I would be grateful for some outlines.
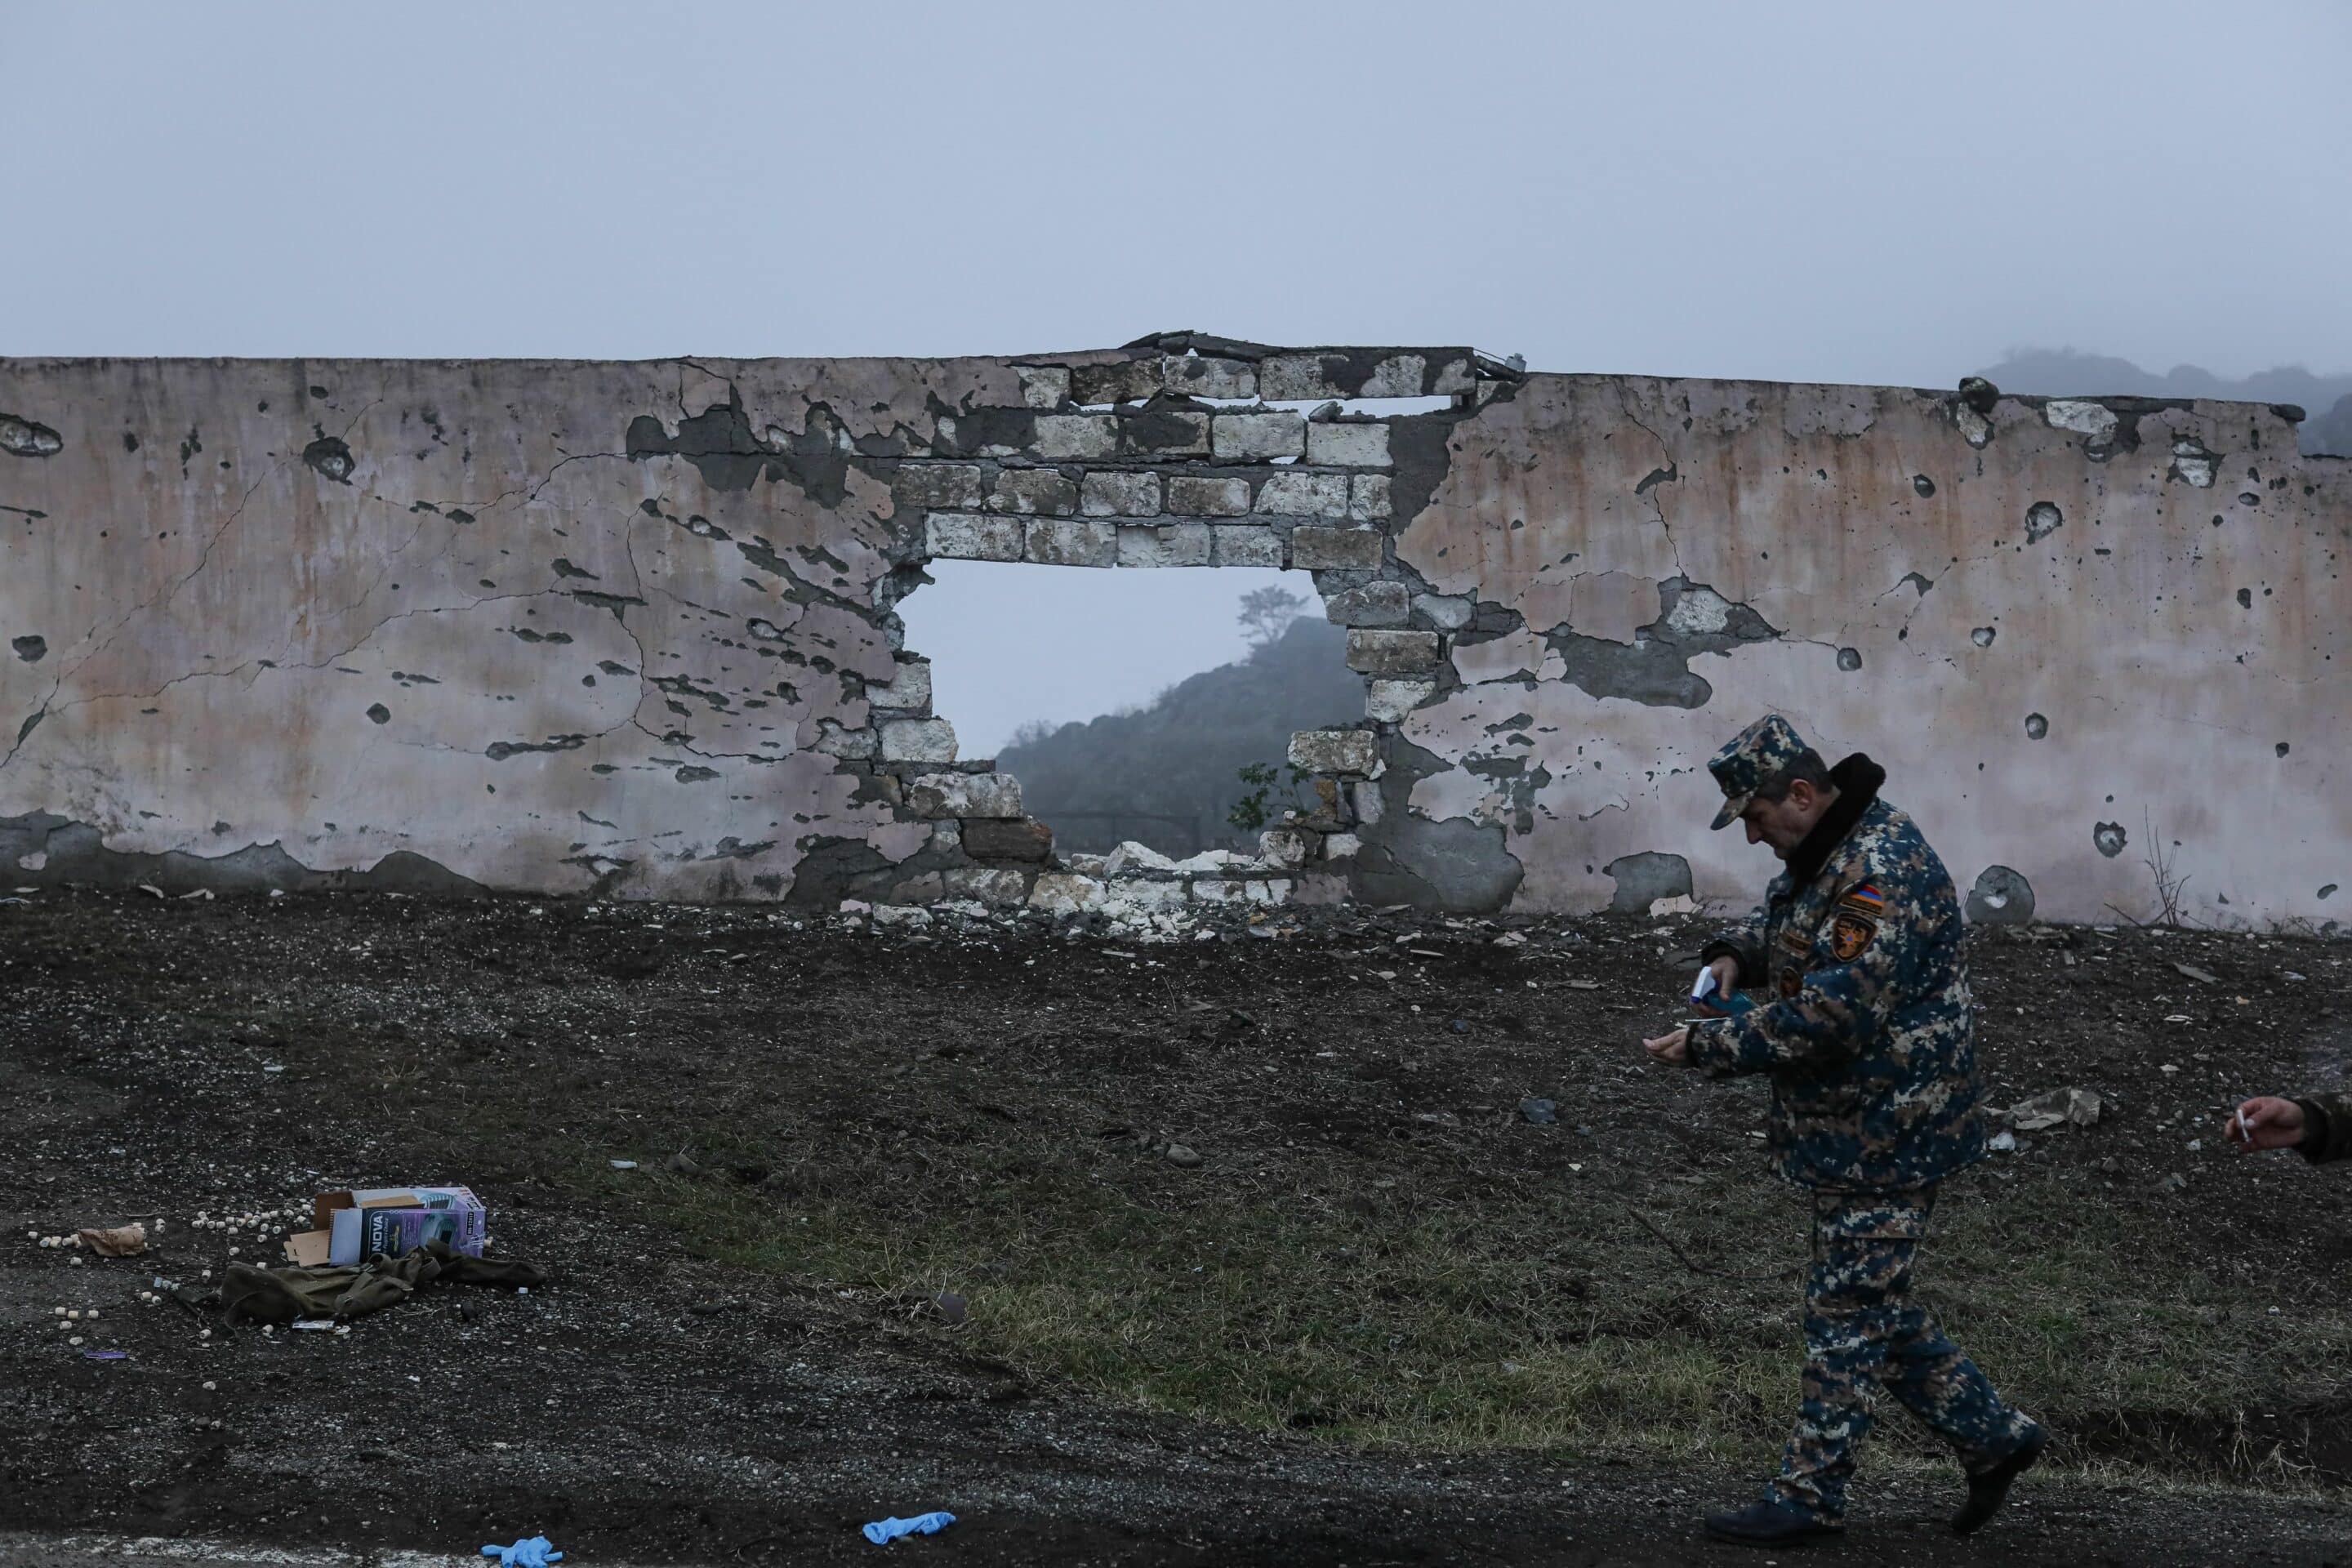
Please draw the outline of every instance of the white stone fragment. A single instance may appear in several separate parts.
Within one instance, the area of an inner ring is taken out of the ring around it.
[[[1160,525],[1122,524],[1118,527],[1118,564],[1122,567],[1190,567],[1209,565],[1211,551],[1211,525],[1196,521]]]
[[[1346,859],[1353,857],[1360,851],[1361,842],[1358,835],[1348,833],[1337,833],[1324,836],[1322,842],[1323,856],[1328,860]]]
[[[2044,418],[2051,426],[2083,434],[2090,437],[2090,444],[2095,446],[2108,444],[2119,426],[2119,417],[2111,410],[2095,402],[2060,399],[2043,405]]]
[[[1055,915],[1073,915],[1098,906],[1104,900],[1105,890],[1102,883],[1091,877],[1067,873],[1044,873],[1037,878],[1029,894],[1028,902],[1030,906]]]
[[[1174,873],[1178,863],[1171,858],[1137,841],[1123,841],[1104,859],[1104,876],[1114,879],[1128,878],[1141,872],[1159,872]]]
[[[876,708],[927,712],[930,706],[933,695],[931,666],[929,660],[921,658],[899,656],[893,679],[886,684],[868,683],[866,693],[869,705]]]
[[[1058,407],[1069,395],[1071,377],[1067,368],[1055,366],[1015,366],[1022,388],[1024,405],[1032,409],[1049,410]]]
[[[1028,879],[1018,870],[983,868],[960,868],[948,870],[942,876],[944,889],[957,900],[973,900],[975,906],[959,912],[985,914],[988,907],[1023,904],[1028,893]]]
[[[1273,867],[1286,869],[1294,868],[1303,864],[1308,858],[1310,847],[1307,835],[1296,828],[1281,827],[1263,831],[1259,837],[1259,858]]]
[[[1720,633],[1727,627],[1732,605],[1711,589],[1701,586],[1689,586],[1683,589],[1666,623],[1669,629],[1686,634]]]
[[[1357,395],[1365,398],[1412,398],[1423,395],[1427,367],[1425,357],[1418,354],[1399,354],[1380,362]]]
[[[894,720],[880,726],[880,755],[885,762],[953,763],[957,754],[957,740],[952,725],[943,719]]]
[[[1389,519],[1392,514],[1391,479],[1387,475],[1358,474],[1351,477],[1348,515],[1356,521],[1371,521]]]
[[[1444,630],[1457,630],[1469,625],[1475,615],[1475,603],[1471,598],[1423,594],[1414,595],[1412,602],[1415,612],[1432,624]]]
[[[1370,773],[1376,757],[1375,738],[1371,731],[1360,730],[1304,731],[1292,734],[1286,751],[1288,763],[1307,773],[1333,774],[1362,774]]]
[[[923,928],[931,925],[934,919],[929,910],[917,907],[883,904],[873,907],[868,917],[877,928],[900,927]]]

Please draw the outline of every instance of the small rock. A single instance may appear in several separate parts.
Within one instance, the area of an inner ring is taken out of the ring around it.
[[[2218,976],[2207,971],[2184,963],[2176,963],[2173,966],[2177,972],[2189,978],[2205,984],[2216,984],[2220,983]]]
[[[1172,1143],[1166,1148],[1165,1157],[1171,1163],[1178,1166],[1186,1168],[1198,1167],[1202,1163],[1202,1157],[1197,1152],[1186,1145]]]
[[[2018,1141],[2013,1131],[2005,1130],[1988,1141],[1987,1146],[1990,1150],[2005,1152],[2015,1152],[2019,1146]]]
[[[1549,1099],[1530,1097],[1520,1100],[1517,1109],[1522,1118],[1531,1124],[1541,1126],[1556,1124],[1556,1103]]]

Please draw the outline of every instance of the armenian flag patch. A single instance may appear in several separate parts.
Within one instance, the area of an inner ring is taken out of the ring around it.
[[[1863,882],[1850,889],[1843,894],[1841,902],[1864,917],[1874,921],[1883,918],[1885,909],[1885,895],[1872,883]]]
[[[1840,962],[1851,962],[1869,946],[1885,912],[1885,897],[1873,883],[1858,883],[1842,895],[1835,911],[1831,932],[1831,951]]]

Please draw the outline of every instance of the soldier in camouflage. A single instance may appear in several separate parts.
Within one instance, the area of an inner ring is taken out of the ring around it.
[[[1727,744],[1707,764],[1726,798],[1714,828],[1742,821],[1750,843],[1766,842],[1785,864],[1762,907],[1705,949],[1698,1002],[1712,1016],[1644,1044],[1654,1058],[1723,1076],[1766,1074],[1773,1086],[1769,1135],[1783,1177],[1812,1191],[1812,1241],[1803,1321],[1808,1354],[1801,1411],[1777,1477],[1756,1505],[1707,1517],[1710,1534],[1756,1544],[1790,1544],[1842,1531],[1846,1488],[1883,1388],[1954,1446],[1969,1477],[1969,1496],[1951,1523],[1963,1535],[1984,1524],[2048,1442],[2045,1430],[2010,1405],[1911,1296],[1912,1272],[1941,1181],[1980,1158],[1984,1145],[1961,914],[1951,879],[1910,817],[1877,796],[1885,772],[1861,753],[1828,768],[1782,716],[1768,715]]]
[[[2249,1099],[2240,1105],[2224,1124],[2224,1136],[2245,1152],[2294,1148],[2314,1164],[2352,1158],[2352,1091],[2290,1099],[2264,1096]]]

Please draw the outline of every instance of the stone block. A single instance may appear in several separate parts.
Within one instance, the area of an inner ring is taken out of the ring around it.
[[[932,823],[928,848],[936,854],[961,855],[961,826],[960,822],[944,820]]]
[[[1052,830],[1045,824],[1032,820],[1009,821],[991,819],[966,820],[962,829],[962,846],[966,854],[974,859],[1043,862],[1050,857],[1052,845]]]
[[[867,917],[877,929],[928,927],[933,922],[929,910],[903,904],[886,904],[874,905]],[[917,879],[914,882],[901,885],[912,896],[937,898],[936,892],[922,885],[924,879]],[[928,880],[936,883],[934,876]]]
[[[1380,676],[1412,674],[1434,669],[1439,660],[1439,636],[1428,631],[1356,628],[1348,633],[1346,660],[1349,668],[1362,673]]]
[[[1293,530],[1290,540],[1292,564],[1304,570],[1377,570],[1381,566],[1385,533],[1370,528],[1301,527]]]
[[[1292,410],[1253,413],[1219,413],[1213,418],[1212,448],[1218,459],[1229,461],[1257,461],[1302,456],[1305,449],[1305,423],[1301,416]]]
[[[1130,840],[1120,843],[1104,860],[1104,875],[1115,879],[1124,879],[1150,873],[1173,873],[1179,865],[1176,860],[1139,842]]]
[[[1254,510],[1259,514],[1344,517],[1349,507],[1349,480],[1347,476],[1288,470],[1273,474],[1260,486]]]
[[[1351,626],[1395,627],[1409,625],[1412,610],[1410,593],[1402,583],[1381,580],[1326,596],[1325,604],[1327,618],[1334,624]]]
[[[1071,373],[1071,389],[1074,399],[1081,405],[1095,405],[1124,402],[1142,402],[1159,395],[1163,389],[1163,355],[1074,367]]]
[[[1259,835],[1259,853],[1261,858],[1272,865],[1283,868],[1296,868],[1308,858],[1310,847],[1307,836],[1296,828],[1268,829]]]
[[[982,904],[997,906],[1019,905],[1028,899],[1031,878],[1023,871],[1007,868],[969,867],[947,869],[941,876],[943,891],[948,898],[974,900]]]
[[[1249,566],[1280,568],[1286,564],[1285,542],[1281,535],[1268,526],[1244,524],[1212,524],[1212,561],[1217,566]]]
[[[1000,471],[990,503],[996,510],[1024,515],[1064,515],[1075,511],[1077,502],[1077,485],[1054,468],[1006,468]]]
[[[1211,528],[1206,522],[1187,521],[1169,524],[1122,524],[1118,526],[1118,564],[1122,567],[1193,567],[1210,564]]]
[[[1307,432],[1307,462],[1320,466],[1385,468],[1391,466],[1390,427],[1385,422],[1339,422],[1309,424]]]
[[[1366,717],[1379,722],[1393,723],[1402,721],[1435,691],[1435,681],[1429,679],[1382,678],[1368,682]]]
[[[947,721],[932,718],[889,721],[879,726],[881,760],[887,762],[953,763],[957,753],[957,741],[952,726]]]
[[[917,816],[926,819],[1018,819],[1024,815],[1021,786],[1013,775],[997,773],[936,773],[918,775],[907,782],[908,806]]]
[[[1174,515],[1203,517],[1239,517],[1249,513],[1251,501],[1248,479],[1241,478],[1217,478],[1179,475],[1168,478],[1165,489],[1167,511]]]
[[[983,472],[977,465],[908,462],[901,466],[892,483],[893,495],[900,507],[908,509],[965,510],[976,509],[982,504]]]
[[[1354,819],[1360,826],[1370,826],[1375,825],[1382,818],[1381,785],[1376,781],[1366,779],[1353,782],[1349,787],[1348,797]]]
[[[1312,353],[1273,355],[1261,362],[1258,368],[1259,395],[1269,401],[1298,401],[1351,396],[1350,392],[1327,378],[1320,355]]]
[[[1423,395],[1427,378],[1427,363],[1425,356],[1405,353],[1380,361],[1357,395],[1365,398],[1411,398]]]
[[[1358,521],[1377,521],[1389,519],[1392,515],[1391,479],[1388,475],[1359,474],[1351,477],[1348,515]]]
[[[1037,876],[1027,900],[1030,906],[1054,915],[1074,915],[1099,906],[1105,899],[1105,889],[1100,881],[1085,875],[1047,872]]]
[[[1035,420],[1035,446],[1040,457],[1049,460],[1095,460],[1111,458],[1116,451],[1118,435],[1117,417],[1106,415],[1039,415]]]
[[[931,665],[928,659],[902,655],[898,657],[894,679],[885,686],[868,682],[866,690],[866,700],[871,707],[928,714],[932,700]]]
[[[1066,368],[1055,366],[1016,366],[1016,373],[1022,387],[1024,405],[1032,409],[1047,410],[1057,408],[1070,396],[1071,374]]]
[[[1120,418],[1121,451],[1129,456],[1160,459],[1205,456],[1210,450],[1210,416],[1206,411],[1155,406]]]
[[[1356,834],[1336,833],[1322,837],[1321,847],[1323,858],[1328,860],[1349,859],[1360,852],[1361,840]]]
[[[1073,566],[1109,567],[1117,563],[1117,527],[1108,521],[1076,519],[1030,519],[1025,522],[1026,537],[1024,558],[1033,563]]]
[[[1194,355],[1170,355],[1162,362],[1162,384],[1171,393],[1206,399],[1249,399],[1257,396],[1258,381],[1255,367],[1244,362]]]
[[[1425,386],[1425,395],[1455,395],[1474,391],[1478,385],[1470,360],[1458,358],[1443,363],[1430,377]]]
[[[879,741],[870,729],[847,730],[832,719],[820,720],[818,736],[812,749],[821,754],[845,760],[872,760],[877,753]]]
[[[1289,764],[1307,773],[1329,774],[1368,774],[1376,763],[1376,741],[1372,731],[1361,730],[1300,731],[1290,738],[1286,754]]]
[[[1423,594],[1413,596],[1412,607],[1422,617],[1442,629],[1457,630],[1469,625],[1475,616],[1475,601],[1467,597]]]
[[[1088,517],[1154,516],[1161,510],[1161,480],[1156,472],[1090,471],[1085,474],[1080,491],[1080,511]]]
[[[926,553],[936,558],[991,561],[1016,561],[1022,558],[1024,528],[1017,519],[977,513],[933,512],[927,514],[925,528]]]

